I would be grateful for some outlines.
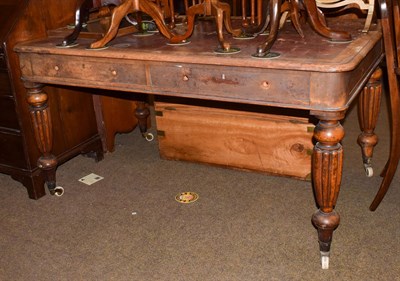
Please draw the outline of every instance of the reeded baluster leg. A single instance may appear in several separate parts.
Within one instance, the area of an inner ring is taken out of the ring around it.
[[[45,173],[46,183],[51,194],[60,196],[64,193],[62,187],[56,187],[56,177],[57,159],[52,153],[52,144],[53,140],[52,129],[52,125],[50,113],[48,106],[48,96],[43,90],[43,85],[35,83],[25,82],[24,84],[27,91],[27,101],[29,105],[31,120],[34,130],[35,139],[38,147],[42,155],[39,158],[37,162],[38,167]]]
[[[138,120],[138,123],[140,131],[143,137],[148,141],[152,141],[154,138],[153,134],[148,132],[147,131],[148,118],[150,114],[148,107],[144,101],[137,101],[137,106],[135,110],[135,115]]]
[[[329,268],[329,255],[333,232],[338,227],[340,220],[339,214],[334,210],[339,192],[341,183],[343,159],[343,150],[340,143],[344,136],[344,130],[339,121],[345,117],[340,114],[338,116],[332,113],[333,117],[323,116],[315,116],[320,120],[314,131],[314,137],[317,142],[314,148],[312,159],[313,186],[317,203],[319,208],[312,217],[312,223],[316,226],[318,233],[318,237],[321,255],[322,268],[325,269]]]
[[[373,154],[373,150],[378,141],[378,137],[374,132],[380,110],[381,98],[381,93],[382,87],[381,82],[382,70],[378,68],[373,74],[364,89],[360,95],[358,106],[358,115],[360,127],[362,131],[358,138],[358,143],[361,147],[363,161],[366,174],[370,178],[373,174],[373,170],[371,165],[371,161]]]

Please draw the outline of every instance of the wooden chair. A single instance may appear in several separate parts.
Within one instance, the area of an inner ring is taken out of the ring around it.
[[[65,37],[61,43],[57,46],[69,48],[76,45],[76,41],[81,32],[84,25],[89,21],[92,14],[96,14],[96,18],[111,17],[114,13],[114,9],[123,3],[130,1],[118,0],[79,0],[76,7],[75,16],[74,29],[72,33]],[[154,17],[159,26],[161,24],[161,32],[168,38],[173,37],[173,34],[169,32],[168,28],[171,29],[175,27],[175,20],[173,0],[150,0],[139,7],[135,7],[131,12],[148,12],[150,16]],[[112,40],[115,35],[118,31],[118,25],[122,19],[121,17],[116,25],[110,31],[113,35],[109,35],[107,42],[102,42],[102,48],[107,43]],[[138,25],[139,30],[141,27],[140,23],[141,19],[140,14],[137,15]],[[164,21],[165,19],[169,20],[168,25]],[[110,26],[110,22],[107,22],[106,26]],[[183,39],[179,38],[178,41]],[[117,16],[121,16],[121,12],[120,14]]]
[[[383,178],[379,189],[373,201],[370,206],[370,211],[375,211],[386,194],[396,171],[400,157],[400,96],[400,90],[399,86],[400,80],[400,70],[399,66],[400,56],[400,0],[379,0],[381,21],[386,59],[387,72],[390,96],[391,122],[391,140],[390,155],[384,170],[381,175]]]
[[[188,7],[186,11],[187,21],[187,31],[183,34],[176,34],[166,26],[163,13],[160,7],[155,3],[150,0],[126,0],[121,2],[121,4],[114,8],[112,12],[110,27],[104,37],[90,45],[90,49],[99,49],[104,47],[114,38],[117,33],[118,27],[122,19],[128,14],[134,12],[142,12],[148,15],[153,19],[161,34],[168,39],[171,44],[180,44],[185,42],[191,35],[194,29],[194,21],[196,15],[210,15],[216,17],[217,33],[221,48],[221,52],[230,52],[231,48],[229,43],[224,40],[223,35],[223,26],[234,36],[238,36],[243,32],[239,29],[233,29],[230,19],[230,8],[229,4],[221,2],[218,0],[210,0],[194,1],[195,5]]]
[[[331,9],[335,9],[340,8],[339,12],[340,11],[343,11],[349,8],[358,7],[359,9],[367,12],[365,23],[363,30],[363,32],[368,32],[369,29],[371,25],[373,17],[375,0],[365,0],[367,1],[361,0],[316,0],[317,7]]]
[[[258,46],[256,52],[253,56],[261,58],[269,58],[271,48],[276,39],[281,20],[282,4],[288,4],[287,8],[290,12],[291,20],[299,34],[303,36],[300,24],[300,14],[301,10],[306,13],[309,23],[315,32],[320,35],[333,41],[351,41],[351,35],[347,32],[330,29],[327,25],[323,13],[318,8],[315,0],[287,0],[282,2],[282,0],[270,0],[268,1],[262,1],[262,5],[261,9],[264,11],[268,11],[268,16],[263,16],[263,20],[266,20],[260,32],[269,25],[270,27],[269,34],[264,42]],[[272,55],[273,58],[276,55]]]
[[[242,33],[242,30],[238,28],[236,29],[233,28],[231,20],[231,8],[229,4],[218,0],[190,0],[192,1],[184,0],[185,5],[187,21],[187,34],[191,35],[192,31],[193,33],[195,15],[212,16],[215,18],[216,26],[216,30],[220,47],[215,50],[215,52],[222,53],[230,53],[235,52],[241,50],[237,48],[231,48],[231,44],[224,39],[223,31],[223,27],[225,27],[226,31],[231,34],[235,37],[239,37]]]
[[[262,0],[254,0],[250,0],[250,24],[247,15],[247,0],[243,0],[241,1],[242,19],[242,24],[245,28],[246,27],[250,25],[258,25],[258,26],[262,24]]]

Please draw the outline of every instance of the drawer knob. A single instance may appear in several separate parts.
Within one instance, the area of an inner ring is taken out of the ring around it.
[[[53,68],[57,71],[59,70],[59,67],[57,65]]]
[[[183,76],[183,81],[188,81],[189,79],[190,78],[186,75]]]
[[[113,76],[116,76],[117,75],[117,71],[115,70],[113,70],[112,73]]]
[[[261,85],[262,85],[263,88],[268,89],[270,88],[270,83],[267,81],[263,81]]]

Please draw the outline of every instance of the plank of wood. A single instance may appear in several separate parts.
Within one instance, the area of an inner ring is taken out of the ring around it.
[[[312,138],[314,125],[310,123],[307,118],[302,118],[226,109],[161,102],[155,101],[155,106],[160,156],[165,159],[198,162],[211,164],[240,169],[256,171],[302,179],[310,179],[311,167],[311,152],[313,147]]]

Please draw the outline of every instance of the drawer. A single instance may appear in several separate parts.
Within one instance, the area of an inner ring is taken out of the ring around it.
[[[15,106],[14,100],[10,97],[8,97],[0,96],[0,127],[3,127],[12,129],[16,129],[18,130],[20,128],[16,111]]]
[[[98,60],[82,57],[82,59],[76,58],[73,60],[68,60],[68,57],[64,58],[50,56],[46,56],[45,60],[39,55],[31,57],[32,76],[43,77],[53,80],[55,79],[68,80],[71,82],[75,81],[78,85],[82,84],[82,79],[84,79],[86,83],[92,83],[95,85],[106,84],[121,85],[123,88],[125,84],[130,86],[133,84],[146,85],[146,78],[145,67],[139,63],[123,61],[124,63],[119,64],[114,61],[105,59],[100,59]]]
[[[244,101],[251,102],[252,101],[263,102],[271,104],[276,103],[303,105],[309,105],[309,79],[304,78],[304,73],[293,71],[285,71],[285,79],[282,79],[282,74],[279,70],[251,69],[245,72],[241,71],[239,68],[222,66],[216,67],[185,65],[160,64],[151,66],[151,72],[152,86],[160,92],[176,92],[189,93],[193,96],[213,96],[239,102]]]
[[[17,134],[0,131],[0,163],[4,165],[26,169],[27,164],[25,160],[23,145],[21,135]]]

